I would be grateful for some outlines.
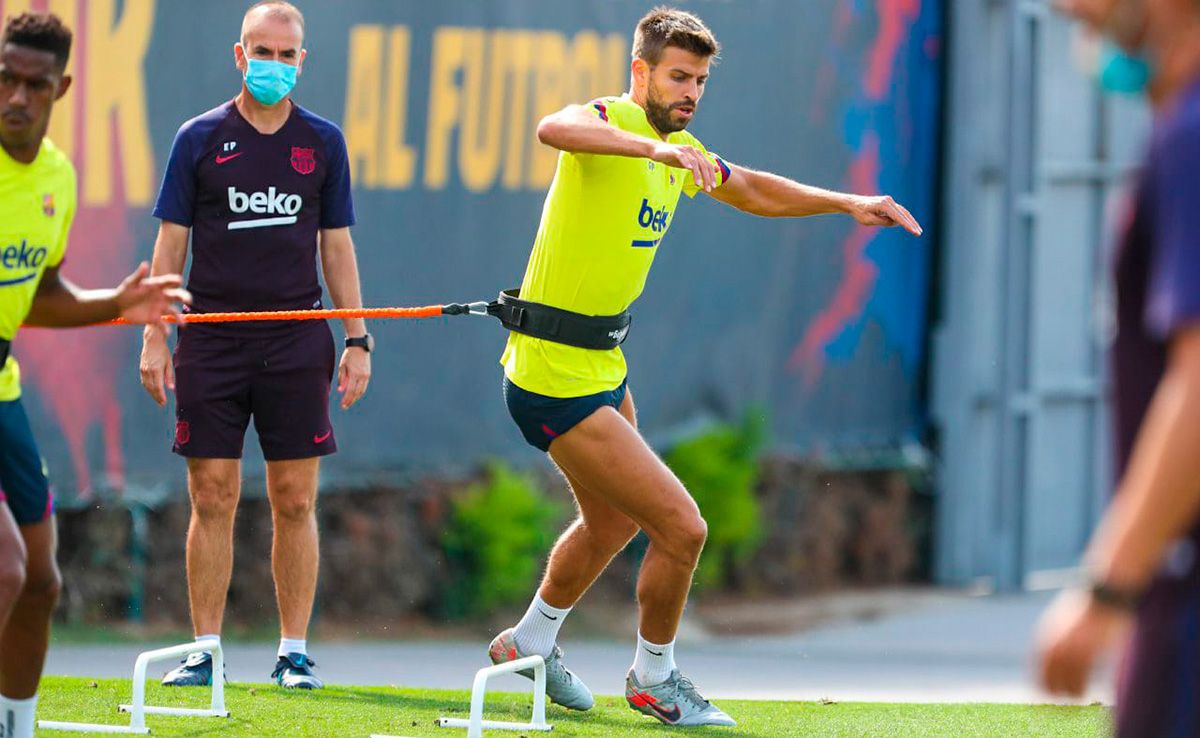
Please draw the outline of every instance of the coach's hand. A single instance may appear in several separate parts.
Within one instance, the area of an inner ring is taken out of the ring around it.
[[[142,385],[155,402],[161,406],[165,406],[167,401],[166,390],[175,391],[175,375],[171,356],[165,335],[153,326],[148,326],[143,333],[143,347],[140,360],[140,375]]]
[[[1078,697],[1083,694],[1093,667],[1098,657],[1112,645],[1126,628],[1130,620],[1128,615],[1110,607],[1096,603],[1087,592],[1072,588],[1059,595],[1043,617],[1038,629],[1037,652],[1040,685],[1048,691]]]
[[[339,369],[338,391],[342,393],[341,407],[344,411],[356,403],[365,394],[371,375],[370,353],[362,348],[354,347],[347,347],[342,353]]]
[[[888,196],[855,196],[850,198],[846,210],[860,225],[887,227],[900,226],[916,237],[922,235],[923,229],[908,210]]]
[[[692,174],[696,186],[710,193],[717,186],[718,178],[716,165],[703,153],[698,149],[692,146],[663,143],[657,143],[650,158],[657,162],[670,166],[689,170]]]

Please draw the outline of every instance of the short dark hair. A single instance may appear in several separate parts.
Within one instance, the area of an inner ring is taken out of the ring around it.
[[[659,61],[666,47],[677,47],[701,57],[719,57],[721,46],[712,32],[699,17],[689,12],[665,6],[660,6],[653,9],[640,20],[635,30],[632,53],[635,58],[640,58],[653,65]]]
[[[61,19],[56,14],[27,12],[7,19],[0,45],[12,44],[48,52],[53,54],[60,69],[65,68],[68,62],[73,39],[72,31],[64,25]]]

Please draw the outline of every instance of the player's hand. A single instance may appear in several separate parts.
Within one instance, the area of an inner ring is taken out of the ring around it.
[[[846,210],[860,225],[888,227],[900,226],[916,237],[922,235],[923,229],[913,216],[903,206],[896,202],[889,196],[855,196],[850,199]]]
[[[342,395],[341,407],[344,411],[356,403],[365,394],[371,375],[371,365],[369,352],[361,348],[355,347],[347,347],[343,352],[340,363],[338,377],[338,390]]]
[[[131,322],[152,326],[165,337],[167,333],[167,325],[163,319],[163,315],[181,316],[180,304],[191,304],[191,296],[182,286],[182,277],[177,274],[172,274],[149,277],[149,263],[143,263],[116,288],[115,299],[121,317]]]
[[[143,334],[143,347],[140,360],[140,375],[142,385],[155,402],[161,406],[165,406],[167,401],[166,390],[175,391],[175,374],[169,348],[164,334],[155,328],[149,326]]]
[[[697,187],[710,192],[717,186],[718,178],[716,165],[703,153],[698,149],[692,146],[671,144],[663,142],[655,145],[654,150],[650,158],[655,161],[672,167],[686,169],[690,171]]]
[[[1073,588],[1059,595],[1044,615],[1039,625],[1036,641],[1039,681],[1042,687],[1052,693],[1080,697],[1085,690],[1092,669],[1098,657],[1113,645],[1130,623],[1130,616],[1115,609],[1097,604],[1089,594]]]

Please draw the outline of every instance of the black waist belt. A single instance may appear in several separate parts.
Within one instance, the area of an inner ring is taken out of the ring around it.
[[[501,291],[497,301],[488,304],[487,313],[498,318],[506,329],[537,338],[586,349],[609,350],[621,345],[627,336],[631,322],[631,315],[627,312],[611,316],[590,316],[519,299],[519,289]]]
[[[0,339],[0,367],[1,369],[6,362],[11,350],[11,340]]]

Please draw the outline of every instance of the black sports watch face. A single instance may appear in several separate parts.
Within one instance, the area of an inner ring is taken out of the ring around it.
[[[367,332],[364,336],[358,337],[346,337],[344,345],[348,348],[355,347],[362,348],[369,353],[373,352],[375,348],[375,342],[373,336]]]

